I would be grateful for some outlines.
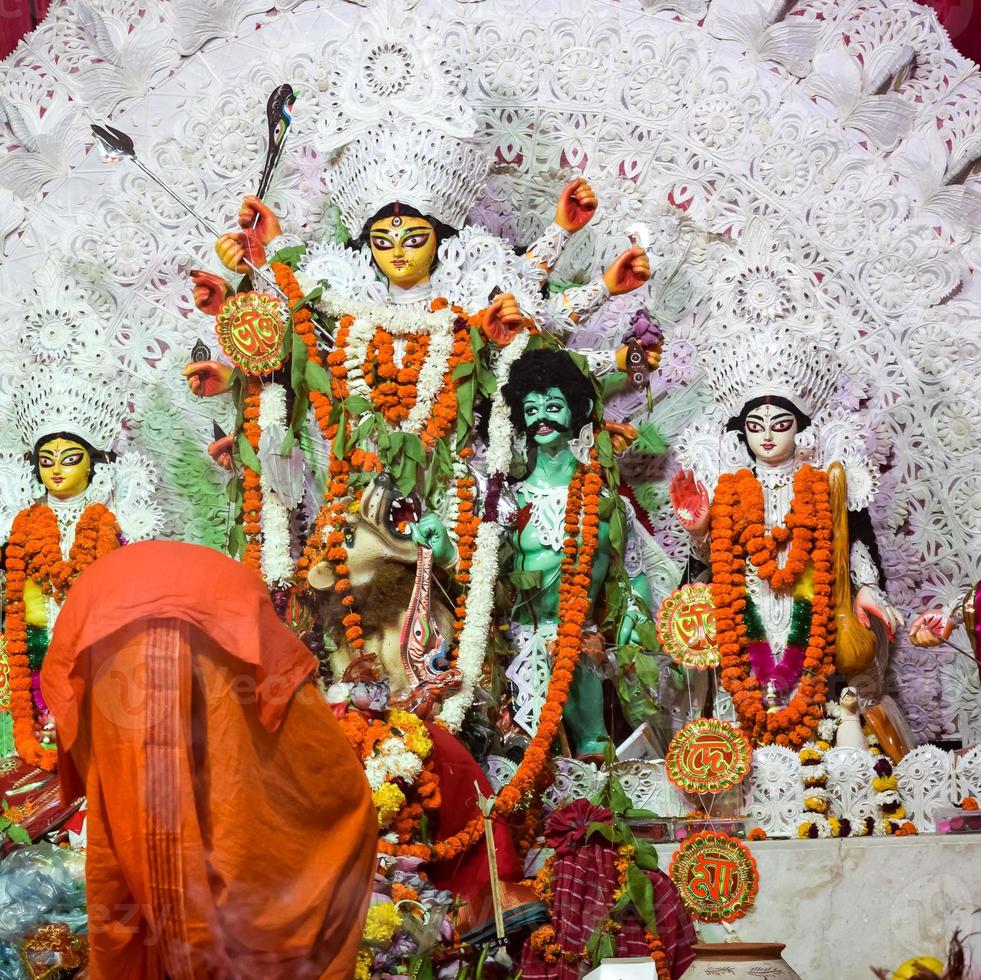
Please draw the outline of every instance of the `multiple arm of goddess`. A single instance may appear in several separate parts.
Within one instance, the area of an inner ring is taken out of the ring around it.
[[[381,210],[362,232],[359,240],[368,240],[375,265],[395,292],[413,289],[428,281],[435,267],[440,230],[438,221],[427,216],[412,217],[410,222],[416,234],[404,237],[392,235],[390,208]],[[571,334],[611,296],[621,295],[641,287],[651,277],[648,255],[638,246],[625,250],[598,279],[567,291],[549,300],[549,311],[555,328],[566,337]],[[520,259],[526,278],[543,286],[570,236],[583,229],[596,213],[597,199],[589,184],[580,177],[567,183],[557,202],[554,221]],[[265,265],[267,253],[284,242],[279,218],[257,198],[250,195],[244,199],[238,221],[241,230],[221,236],[215,247],[221,263],[231,271],[246,274],[250,263],[258,268]],[[511,340],[524,320],[515,295],[505,292],[498,295],[483,312],[482,323],[486,335],[501,346]],[[229,292],[229,284],[220,276],[197,270],[192,273],[195,305],[206,314],[217,315]],[[227,389],[228,371],[217,361],[190,365],[186,372],[193,393],[209,396]],[[604,352],[596,366],[602,371],[624,366],[625,346],[614,352]]]
[[[550,301],[549,310],[558,329],[567,334],[599,309],[610,296],[618,296],[641,287],[651,276],[650,262],[645,251],[635,246],[624,251],[600,277],[582,286],[573,287]],[[556,205],[554,221],[520,259],[524,277],[543,286],[569,238],[588,224],[596,212],[596,197],[586,180],[577,177],[564,187]],[[247,261],[257,267],[265,266],[267,251],[284,240],[278,217],[252,194],[244,199],[238,220],[240,231],[224,235],[214,244],[221,263],[231,271],[245,274],[249,268]],[[429,240],[404,243],[401,258],[384,254],[397,248],[381,249],[372,234],[385,218],[377,218],[360,236],[368,239],[375,264],[394,289],[411,289],[429,280],[436,260],[435,220],[425,217],[413,220],[435,236]],[[520,326],[521,318],[513,293],[500,293],[486,310],[485,330],[497,343],[506,343]],[[226,280],[209,272],[196,271],[191,274],[194,281],[194,302],[203,313],[216,314],[230,291]],[[404,262],[405,273],[393,266],[393,262]],[[208,375],[207,368],[194,372],[199,378]]]

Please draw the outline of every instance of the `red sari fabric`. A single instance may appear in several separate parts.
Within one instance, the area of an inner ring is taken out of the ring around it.
[[[154,542],[128,546],[94,564],[76,583],[60,615],[42,673],[43,692],[58,724],[61,781],[66,792],[88,795],[87,893],[90,922],[90,976],[95,980],[224,980],[310,978],[345,980],[352,976],[375,869],[377,819],[363,770],[321,694],[308,679],[314,668],[313,656],[276,617],[265,588],[253,571],[211,550],[188,545]]]
[[[485,797],[490,797],[493,791],[487,776],[462,742],[440,725],[426,725],[433,742],[433,758],[441,789],[441,802],[436,840],[444,840],[455,835],[480,814],[477,802],[477,786]],[[482,840],[452,861],[431,864],[429,871],[431,880],[437,888],[451,890],[470,904],[466,917],[469,926],[476,925],[494,916],[486,841]],[[501,821],[494,821],[494,836],[499,879],[506,883],[518,883],[524,878],[523,865],[518,856],[506,824]],[[535,899],[531,892],[517,893],[515,889],[504,889],[506,897],[515,892],[515,901]]]

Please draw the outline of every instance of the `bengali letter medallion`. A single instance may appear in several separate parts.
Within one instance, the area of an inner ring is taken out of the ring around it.
[[[752,747],[740,730],[731,724],[716,719],[700,718],[689,723],[674,735],[669,746],[665,762],[666,771],[670,780],[684,792],[695,794],[720,793],[740,783],[750,771],[752,760]]]
[[[267,374],[281,367],[284,360],[283,343],[286,331],[286,313],[279,299],[268,294],[253,292],[238,293],[228,299],[216,318],[216,333],[223,350],[236,366],[251,376]]]
[[[716,642],[715,612],[710,586],[700,583],[690,583],[675,590],[664,600],[656,617],[657,634],[664,650],[681,666],[698,669],[714,668],[720,664],[720,655]]]
[[[681,845],[671,861],[670,876],[678,888],[686,907],[694,918],[703,923],[727,922],[745,916],[753,906],[758,889],[759,877],[754,858],[746,845],[737,839],[721,833],[704,831],[687,838]]]

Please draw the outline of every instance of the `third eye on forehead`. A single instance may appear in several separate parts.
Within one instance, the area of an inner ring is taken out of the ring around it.
[[[778,409],[774,411],[755,410],[747,416],[747,421],[754,422],[761,425],[772,424],[793,420],[793,414],[782,410]]]
[[[428,226],[410,226],[409,228],[396,230],[383,227],[370,230],[370,235],[387,239],[393,242],[402,241],[412,236],[428,234],[431,230]]]
[[[39,450],[39,458],[53,461],[57,459],[62,461],[69,457],[84,453],[83,447],[79,446],[67,446],[57,450],[45,448]]]

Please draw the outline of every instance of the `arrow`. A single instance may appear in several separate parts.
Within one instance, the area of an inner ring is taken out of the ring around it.
[[[142,163],[137,156],[132,138],[127,134],[111,126],[91,125],[91,131],[98,141],[104,160],[109,163],[114,163],[126,158],[161,188],[180,206],[199,222],[205,229],[217,239],[222,237],[222,233],[200,214],[156,173]],[[243,260],[253,274],[254,280],[258,279],[268,288],[276,293],[283,301],[288,303],[287,297],[265,271],[260,270],[246,256]]]

